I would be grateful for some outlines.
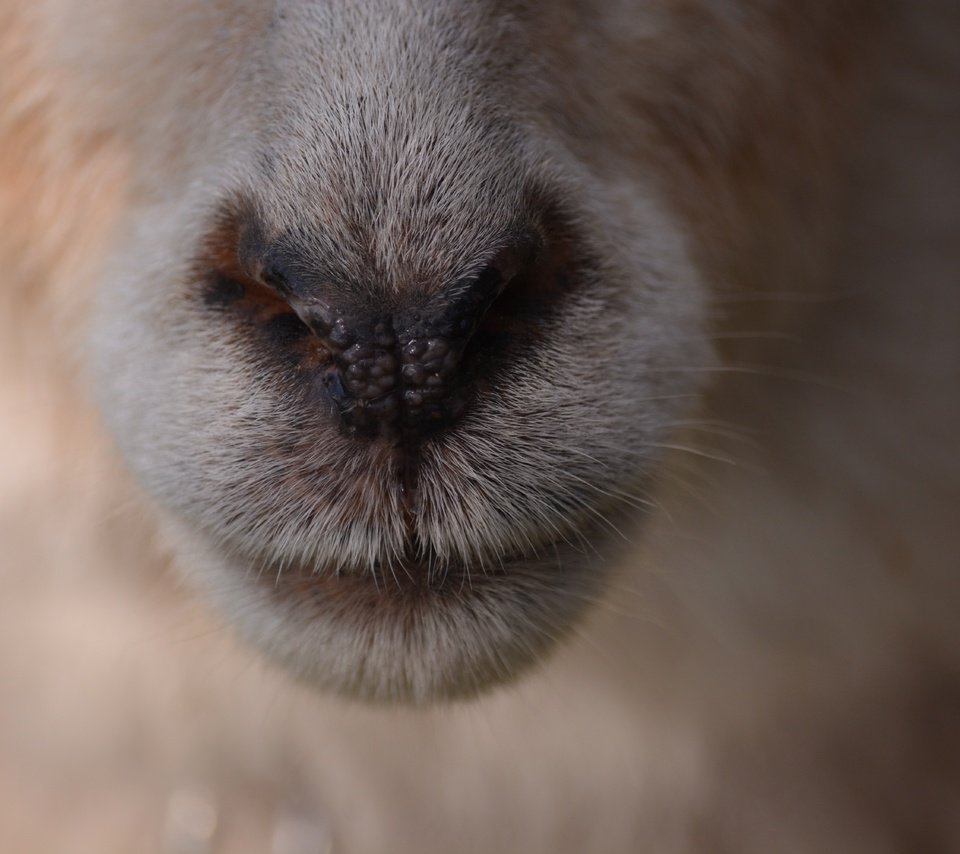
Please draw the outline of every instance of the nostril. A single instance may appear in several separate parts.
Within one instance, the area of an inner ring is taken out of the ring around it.
[[[362,437],[386,436],[412,443],[452,424],[465,414],[478,388],[483,387],[516,354],[516,341],[535,339],[535,312],[525,309],[529,303],[541,315],[549,306],[567,256],[552,229],[539,225],[515,230],[471,272],[446,282],[433,282],[428,296],[383,294],[380,300],[371,297],[372,288],[348,287],[336,272],[307,262],[288,240],[268,241],[257,234],[237,237],[244,228],[230,223],[209,242],[204,263],[209,284],[205,298],[210,307],[227,313],[257,334],[270,358],[284,366],[310,396],[319,391],[346,432]]]
[[[471,334],[492,305],[518,276],[533,266],[541,251],[542,241],[535,232],[526,232],[512,240],[495,254],[491,260],[473,277],[458,283],[459,294],[451,302],[451,313],[459,318],[459,331]]]

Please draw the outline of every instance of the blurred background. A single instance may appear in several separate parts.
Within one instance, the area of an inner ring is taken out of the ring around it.
[[[885,51],[874,114],[850,160],[833,272],[821,297],[804,303],[804,325],[791,340],[772,343],[767,366],[728,377],[711,417],[678,437],[657,513],[641,531],[627,531],[616,581],[567,644],[533,675],[476,702],[427,710],[371,708],[316,695],[263,663],[185,588],[156,529],[152,511],[109,445],[87,383],[83,321],[107,246],[107,226],[120,204],[124,157],[105,140],[66,134],[45,110],[55,83],[36,78],[29,60],[61,6],[0,1],[0,852],[210,854],[337,852],[904,852],[960,852],[960,114],[960,10],[947,1],[917,4]]]

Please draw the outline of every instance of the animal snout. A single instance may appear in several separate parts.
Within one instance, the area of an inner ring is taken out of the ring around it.
[[[332,356],[322,381],[343,430],[362,437],[386,436],[414,440],[451,426],[465,411],[470,400],[471,371],[464,366],[464,355],[492,305],[516,277],[532,264],[536,255],[535,242],[527,239],[508,245],[478,272],[449,283],[432,295],[391,306],[391,311],[373,304],[358,307],[343,296],[331,297],[287,295],[287,302]]]

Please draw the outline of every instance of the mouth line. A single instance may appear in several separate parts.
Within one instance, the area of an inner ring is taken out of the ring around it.
[[[525,555],[514,555],[500,558],[493,565],[485,563],[470,564],[462,560],[440,562],[431,560],[407,558],[386,564],[378,562],[366,568],[347,569],[312,566],[305,561],[276,569],[262,564],[257,570],[257,582],[268,585],[277,593],[288,590],[328,589],[337,585],[353,589],[366,588],[384,597],[457,596],[468,596],[472,589],[500,583],[533,567],[542,568],[546,561]]]
[[[286,592],[341,588],[358,590],[364,588],[386,600],[451,595],[469,597],[470,593],[535,576],[548,586],[552,577],[563,577],[587,561],[594,561],[602,553],[595,548],[588,549],[583,543],[611,540],[610,529],[620,534],[616,541],[626,540],[615,524],[619,512],[608,508],[603,516],[610,530],[595,522],[581,520],[566,535],[544,531],[542,540],[528,531],[527,548],[498,551],[491,549],[481,556],[441,555],[423,546],[418,529],[414,498],[417,487],[415,481],[399,503],[407,535],[405,548],[391,557],[346,564],[328,558],[292,557],[234,552],[235,558],[246,564],[258,587],[267,588],[279,596]],[[407,490],[402,470],[397,472],[401,493]]]

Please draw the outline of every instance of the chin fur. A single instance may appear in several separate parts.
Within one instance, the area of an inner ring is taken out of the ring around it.
[[[489,565],[432,566],[410,563],[350,572],[321,567],[257,562],[229,555],[171,522],[170,529],[193,578],[222,610],[231,616],[240,634],[305,682],[358,700],[419,704],[472,697],[493,685],[512,681],[545,658],[567,634],[589,604],[595,601],[606,577],[597,554],[566,543],[543,546],[538,556],[509,559]]]

